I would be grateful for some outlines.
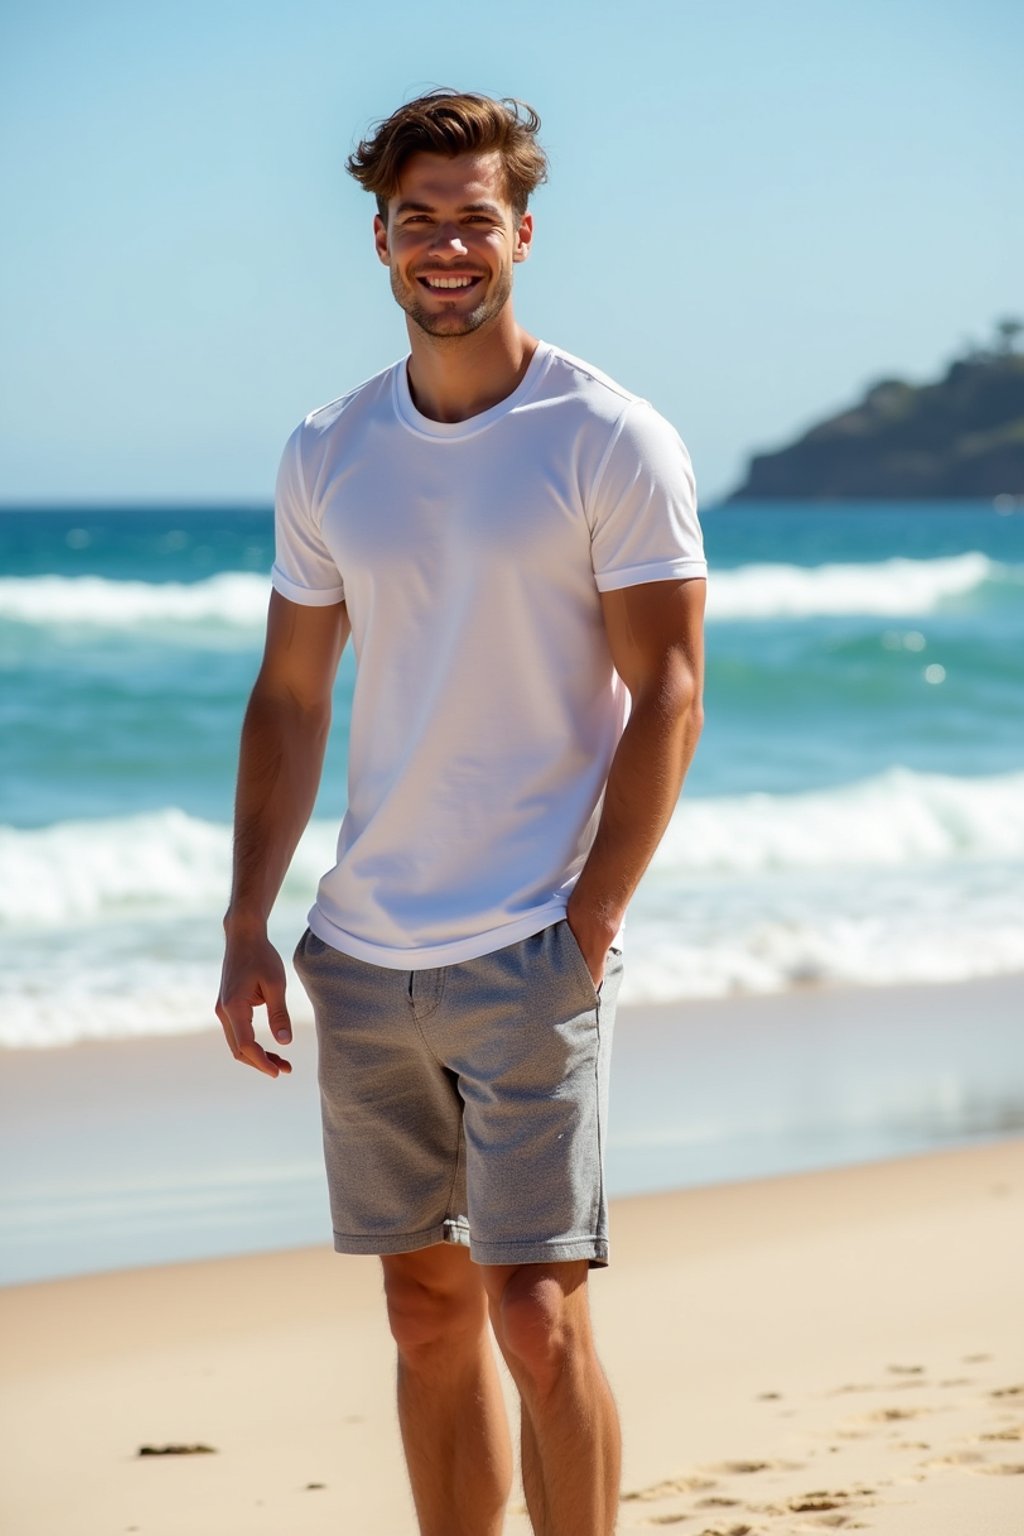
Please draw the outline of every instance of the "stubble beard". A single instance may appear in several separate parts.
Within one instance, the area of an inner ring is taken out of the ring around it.
[[[390,276],[393,296],[411,322],[426,334],[436,338],[456,338],[473,333],[498,315],[510,298],[512,291],[512,273],[505,269],[496,277],[494,285],[474,308],[468,310],[428,308],[420,299],[416,287],[405,282],[397,268],[392,267]]]

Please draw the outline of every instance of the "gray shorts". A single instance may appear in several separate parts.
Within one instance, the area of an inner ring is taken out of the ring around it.
[[[523,940],[480,958],[440,968],[408,971],[378,967],[338,952],[307,930],[294,953],[296,969],[313,1003],[317,1029],[325,1159],[336,1251],[366,1254],[407,1253],[442,1241],[466,1245],[476,1263],[501,1265],[587,1259],[596,1267],[608,1260],[607,1216],[603,1166],[612,1026],[622,964],[620,952],[610,950],[600,994],[566,920]]]

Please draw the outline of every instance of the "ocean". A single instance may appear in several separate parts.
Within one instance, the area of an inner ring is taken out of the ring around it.
[[[675,817],[630,912],[625,1002],[777,991],[814,984],[949,980],[1024,970],[1024,518],[983,505],[773,505],[709,508],[703,516],[710,565],[706,729]],[[0,512],[0,732],[4,769],[0,791],[0,930],[6,955],[0,978],[0,1045],[21,1051],[96,1037],[212,1029],[229,861],[234,772],[241,713],[259,661],[272,551],[272,514],[266,509],[91,509]],[[289,955],[322,870],[329,865],[345,795],[345,749],[353,675],[350,653],[339,672],[334,737],[314,818],[296,856],[274,918],[274,934]]]
[[[612,1195],[863,1160],[1021,1128],[1024,1040],[998,980],[1024,969],[1024,516],[985,505],[742,505],[703,512],[710,569],[705,731],[680,804],[628,918],[624,1001],[676,1004],[618,1032],[607,1182]],[[270,509],[168,508],[0,511],[0,1155],[7,1173],[0,1201],[0,1283],[329,1239],[310,1032],[298,1031],[288,1086],[240,1070],[228,1055],[213,1014],[228,886],[234,770],[242,711],[259,662],[273,548]],[[272,937],[289,957],[335,840],[343,802],[353,657],[344,656],[322,792],[272,920]],[[941,1011],[930,988],[904,996],[898,1018],[871,1003],[885,983],[973,980],[971,999]],[[151,1037],[211,1031],[203,1062]],[[727,1019],[715,999],[764,994],[755,1015]],[[79,1043],[71,1072],[52,1073],[53,1048]],[[88,1045],[122,1038],[117,1061]],[[309,1021],[308,1004],[292,985],[293,1016]],[[860,989],[844,1013],[836,985]]]

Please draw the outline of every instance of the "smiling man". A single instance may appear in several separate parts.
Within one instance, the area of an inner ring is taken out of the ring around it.
[[[521,1395],[522,1472],[529,1513],[538,1536],[607,1536],[616,1526],[620,1427],[592,1339],[588,1274],[609,1261],[604,1172],[610,1046],[626,908],[671,816],[700,732],[705,568],[689,458],[676,432],[643,399],[517,324],[512,301],[514,268],[532,248],[530,195],[547,174],[534,112],[518,102],[440,90],[398,109],[350,157],[349,170],[378,199],[373,240],[407,320],[409,356],[303,420],[284,449],[276,496],[276,556],[265,653],[243,726],[236,813],[235,861],[218,1016],[235,1058],[273,1077],[291,1070],[286,1057],[256,1041],[253,1009],[264,1005],[276,1041],[290,1040],[283,965],[267,938],[267,919],[318,789],[337,662],[351,634],[357,657],[345,809],[334,866],[324,875],[294,960],[315,1008],[324,1144],[336,1249],[379,1256],[398,1359],[398,1413],[422,1536],[498,1536],[512,1479],[512,1455],[491,1340],[492,1331]]]
[[[405,192],[391,216],[387,211],[375,223],[377,250],[382,260],[391,265],[392,293],[418,329],[432,336],[461,335],[499,317],[512,294],[512,263],[525,257],[533,225],[527,222],[507,224],[509,210],[504,204],[500,165],[493,153],[461,156],[451,160],[417,157],[417,164],[407,167],[403,179]],[[443,254],[435,250],[433,229],[440,208],[454,207],[460,223],[467,232]],[[407,272],[398,262],[402,256]]]

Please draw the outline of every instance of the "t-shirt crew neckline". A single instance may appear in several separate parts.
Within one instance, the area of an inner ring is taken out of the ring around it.
[[[413,403],[408,380],[408,357],[395,364],[393,374],[393,395],[396,414],[403,426],[420,436],[434,439],[457,440],[472,437],[488,428],[526,400],[536,388],[544,372],[552,351],[549,344],[539,340],[523,378],[511,393],[493,406],[462,421],[449,423],[436,421],[423,415]]]

